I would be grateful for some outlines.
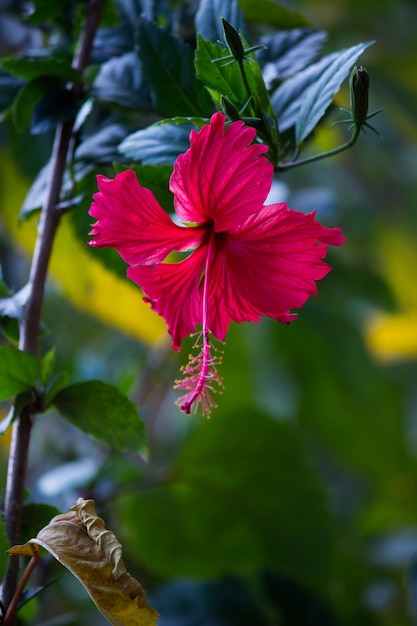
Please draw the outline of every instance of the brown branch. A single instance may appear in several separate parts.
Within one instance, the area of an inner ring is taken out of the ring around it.
[[[60,212],[55,209],[59,199],[66,167],[74,120],[73,118],[61,124],[57,129],[50,162],[50,175],[44,205],[42,209],[37,238],[29,278],[30,294],[24,312],[24,316],[21,324],[20,349],[36,356],[38,348],[38,337],[47,272],[55,236],[60,220]],[[14,423],[8,469],[4,513],[7,534],[11,545],[17,544],[20,540],[24,494],[25,478],[31,430],[36,413],[36,406],[26,408]],[[73,67],[81,73],[88,63],[95,35],[101,16],[104,0],[90,0],[87,6],[85,23],[74,58]],[[18,556],[11,556],[2,589],[2,598],[3,606],[6,611],[15,593],[18,573]],[[74,85],[68,89],[78,90],[80,86]]]

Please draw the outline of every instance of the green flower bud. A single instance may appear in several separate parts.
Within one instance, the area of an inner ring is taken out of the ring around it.
[[[238,31],[229,23],[222,17],[222,22],[226,41],[231,53],[236,60],[241,61],[245,58],[245,53],[243,45]]]
[[[229,119],[233,121],[241,120],[241,116],[238,110],[235,106],[227,97],[222,95],[221,98],[221,103],[223,110]]]
[[[360,127],[366,124],[368,117],[368,105],[369,83],[369,75],[366,69],[362,66],[355,66],[351,72],[349,84],[350,86],[350,100],[352,120],[355,125]]]

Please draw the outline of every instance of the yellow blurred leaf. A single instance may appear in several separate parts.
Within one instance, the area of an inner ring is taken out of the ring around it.
[[[417,352],[417,311],[407,314],[396,314],[389,315],[380,313],[374,314],[368,322],[365,328],[367,343],[372,352],[381,360],[388,362],[409,359],[415,359]]]
[[[382,267],[386,278],[402,310],[398,313],[390,313],[376,312],[369,319],[365,327],[365,336],[367,343],[373,354],[383,361],[393,361],[416,357],[417,353],[417,284],[415,280],[415,269],[417,265],[417,243],[409,234],[399,229],[390,228],[382,233],[380,237],[380,248],[383,261]]]
[[[145,593],[140,583],[128,573],[122,559],[122,547],[113,533],[105,528],[103,520],[95,514],[94,501],[80,498],[68,513],[55,516],[48,525],[41,530],[36,537],[23,546],[12,547],[13,553],[27,554],[27,552],[16,552],[16,549],[25,550],[27,545],[32,543],[43,547],[48,551],[74,575],[80,580],[99,610],[113,626],[156,626],[158,617],[158,613],[148,605]]]
[[[59,227],[50,264],[51,277],[58,283],[64,293],[77,307],[97,317],[102,321],[119,329],[146,343],[153,344],[164,338],[169,339],[162,318],[155,314],[143,300],[139,288],[124,278],[120,278],[104,267],[78,240],[74,234],[70,224],[64,215]],[[31,256],[36,238],[36,219],[19,222],[19,213],[28,189],[28,182],[17,169],[12,159],[0,153],[0,202],[2,217],[6,229],[22,252]]]

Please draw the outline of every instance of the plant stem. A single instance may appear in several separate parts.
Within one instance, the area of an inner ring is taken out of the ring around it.
[[[19,348],[35,356],[38,350],[38,337],[47,272],[55,236],[60,220],[61,214],[56,208],[59,199],[66,167],[74,120],[70,119],[62,123],[57,129],[51,157],[49,182],[39,224],[39,228],[29,278],[29,296],[22,321]],[[8,468],[4,512],[6,530],[11,546],[20,542],[25,480],[31,430],[36,414],[36,407],[26,407],[14,422]],[[90,0],[86,9],[86,19],[77,50],[74,56],[73,67],[81,73],[88,63],[96,30],[100,20],[104,0]],[[11,556],[2,589],[3,610],[6,611],[15,593],[19,566],[18,556]],[[69,89],[78,90],[80,85],[71,85]]]
[[[356,142],[360,134],[361,126],[356,126],[349,141],[329,151],[325,152],[302,159],[289,161],[285,163],[278,163],[275,171],[284,171],[292,168],[311,163],[329,157],[334,156],[340,153],[353,146]]]
[[[27,583],[34,569],[39,561],[40,557],[39,548],[33,556],[29,562],[22,576],[21,580],[9,605],[4,619],[3,626],[10,626],[13,622],[15,613],[17,609],[19,601]]]

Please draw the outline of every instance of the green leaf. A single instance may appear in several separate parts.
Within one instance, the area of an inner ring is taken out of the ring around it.
[[[22,79],[12,76],[8,73],[0,69],[0,112],[6,111],[12,104],[23,84]],[[0,120],[3,118],[0,116]]]
[[[323,116],[339,89],[341,84],[348,74],[352,66],[365,49],[375,42],[369,41],[369,42],[358,44],[338,53],[337,57],[334,60],[326,69],[321,76],[318,81],[314,83],[305,96],[296,125],[295,130],[296,145],[299,146],[305,140],[315,127]]]
[[[53,348],[47,352],[43,357],[40,362],[40,376],[43,383],[46,383],[51,376],[55,366],[56,358],[56,350],[57,349]]]
[[[11,56],[1,60],[1,66],[10,73],[16,76],[30,80],[42,77],[51,77],[56,78],[62,81],[79,82],[80,78],[80,73],[71,66],[71,61],[69,58],[58,56],[53,57],[49,56],[25,56],[21,57]]]
[[[308,25],[307,19],[300,13],[289,9],[273,0],[238,0],[246,21],[251,22],[265,24],[269,26],[274,26],[281,29],[286,29],[300,27],[304,27]]]
[[[118,150],[119,145],[127,135],[126,127],[120,124],[107,124],[102,128],[100,128],[93,133],[85,136],[75,152],[75,156],[78,161],[92,162],[93,164],[102,163],[110,163],[114,160],[120,159],[120,154]]]
[[[40,529],[47,525],[50,519],[61,512],[55,507],[47,504],[39,503],[30,503],[23,506],[21,541],[26,542],[38,533]]]
[[[190,123],[181,125],[171,124],[159,125],[155,124],[144,129],[136,132],[126,137],[119,147],[120,152],[128,158],[141,163],[150,165],[171,164],[175,161],[178,155],[186,151],[189,147],[189,138],[190,132],[193,127]]]
[[[55,128],[63,121],[76,117],[79,109],[79,101],[74,91],[69,91],[58,81],[56,87],[49,93],[37,103],[34,109],[31,127],[31,134],[38,134],[43,133]],[[53,84],[51,79],[47,79]]]
[[[157,109],[163,115],[168,117],[181,116],[198,116],[209,117],[213,111],[212,104],[203,86],[196,78],[194,68],[194,59],[192,49],[152,23],[142,18],[138,32],[139,54],[143,71],[155,95]]]
[[[195,65],[197,77],[201,80],[209,91],[213,99],[220,105],[222,96],[226,96],[236,107],[239,111],[249,98],[237,63],[226,64],[221,61],[213,62],[216,59],[229,56],[229,50],[198,35],[197,40],[197,48],[195,58]]]
[[[309,28],[298,28],[279,32],[261,37],[258,43],[267,47],[258,51],[257,58],[263,69],[263,74],[268,87],[272,86],[276,82],[281,82],[290,76],[295,76],[303,69],[315,60],[319,51],[325,42],[327,35],[325,31],[317,30],[313,30]]]
[[[6,400],[35,387],[36,382],[39,371],[38,362],[33,356],[9,346],[0,346],[0,401]]]
[[[237,30],[243,32],[245,28],[243,14],[235,0],[201,0],[195,18],[195,22],[196,32],[204,38],[213,42],[224,40],[224,33],[221,19],[223,18]]]
[[[105,442],[116,449],[137,452],[143,450],[146,440],[144,423],[139,417],[136,405],[132,402],[114,386],[98,380],[93,380],[70,385],[61,391],[53,398],[53,403],[57,409],[66,419],[84,432],[101,441]]]
[[[167,480],[162,485],[127,498],[122,506],[123,519],[134,519],[136,524],[131,528],[130,543],[137,559],[161,575],[210,577],[228,574],[244,575],[262,568],[271,568],[297,579],[315,584],[325,578],[331,552],[330,522],[323,493],[310,467],[304,447],[295,429],[286,424],[275,422],[259,412],[243,411],[219,415],[203,423],[188,439]],[[169,510],[169,524],[165,523]]]
[[[61,84],[55,80],[45,77],[41,77],[30,81],[21,88],[12,106],[12,119],[17,130],[21,132],[28,129],[31,124],[34,107]]]
[[[134,109],[139,109],[152,110],[152,105],[151,96],[148,83],[144,79],[140,64],[136,52],[130,52],[121,56],[111,59],[102,65],[94,81],[92,89],[92,95],[103,101],[110,102]]]
[[[280,131],[283,132],[295,126],[299,116],[300,110],[304,103],[306,94],[313,84],[317,82],[326,70],[338,57],[338,53],[332,53],[324,57],[317,62],[307,67],[284,81],[273,93],[271,97],[271,102],[278,119]]]
[[[29,23],[34,24],[43,24],[60,16],[66,6],[72,3],[72,0],[34,0],[31,4],[32,10],[26,18]]]

